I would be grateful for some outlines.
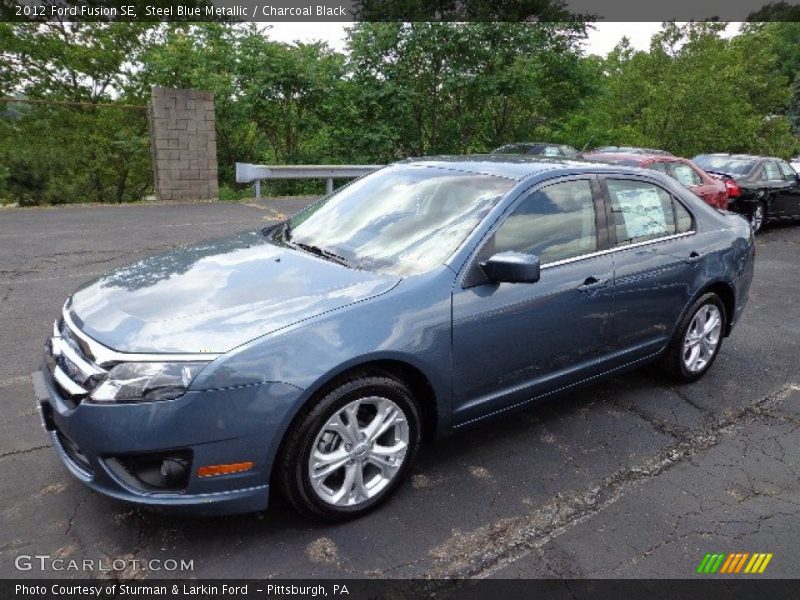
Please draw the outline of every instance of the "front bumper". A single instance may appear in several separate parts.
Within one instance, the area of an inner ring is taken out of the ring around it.
[[[270,383],[221,390],[191,391],[176,400],[142,403],[120,404],[95,404],[84,402],[73,406],[62,398],[47,369],[32,374],[34,390],[43,422],[61,459],[72,474],[91,488],[112,498],[160,509],[173,509],[184,514],[215,515],[258,511],[267,508],[271,465],[292,407],[301,390],[288,384]],[[187,483],[179,492],[143,489],[120,475],[118,458],[173,451],[188,452],[192,458]],[[196,471],[201,466],[247,462],[255,463],[249,471],[201,478]]]

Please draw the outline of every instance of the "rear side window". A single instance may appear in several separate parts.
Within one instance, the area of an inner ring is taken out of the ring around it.
[[[783,181],[783,176],[777,164],[773,161],[766,161],[764,164],[764,169],[765,175],[767,180],[772,181]]]
[[[671,195],[656,185],[640,181],[608,179],[607,184],[610,198],[614,229],[616,233],[617,246],[645,241],[674,234],[678,229],[676,225],[676,214]],[[691,228],[691,216],[689,215],[690,226]]]
[[[497,230],[495,234],[495,248],[496,252],[513,251],[537,255],[543,265],[593,252],[597,249],[597,236],[594,204],[589,180],[578,180],[553,184],[535,192],[522,202]]]
[[[703,182],[700,177],[689,165],[683,164],[675,164],[673,170],[675,179],[684,185],[688,187],[699,185]]]

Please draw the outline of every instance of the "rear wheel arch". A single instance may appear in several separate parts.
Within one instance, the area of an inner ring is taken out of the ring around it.
[[[729,335],[732,329],[731,320],[735,310],[735,292],[731,283],[720,280],[706,284],[695,293],[686,305],[677,321],[675,328],[679,325],[686,313],[694,304],[699,298],[708,293],[714,293],[719,297],[725,310],[725,320],[726,324],[724,334],[725,338]]]
[[[726,325],[724,335],[727,336],[730,334],[732,327],[731,323],[735,310],[735,292],[732,285],[723,281],[718,281],[707,286],[698,293],[693,300],[692,303],[698,298],[707,293],[715,293],[721,300],[725,309]]]

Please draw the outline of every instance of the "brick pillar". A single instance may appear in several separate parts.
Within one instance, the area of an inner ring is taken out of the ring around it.
[[[218,198],[218,182],[214,104],[212,91],[166,88],[152,86],[148,113],[155,189],[158,200],[181,200],[214,199]]]

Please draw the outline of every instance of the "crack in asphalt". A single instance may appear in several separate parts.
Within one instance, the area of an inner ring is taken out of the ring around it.
[[[430,551],[435,563],[424,576],[431,578],[455,578],[486,577],[532,552],[542,548],[548,542],[618,501],[628,491],[640,482],[657,477],[677,465],[689,460],[694,456],[715,446],[725,437],[732,435],[749,423],[766,416],[794,391],[800,391],[800,384],[789,383],[761,399],[726,416],[710,426],[683,438],[676,438],[676,443],[656,455],[601,479],[598,485],[571,493],[559,493],[550,501],[529,515],[502,519],[467,533],[457,533],[442,544]]]
[[[18,455],[26,454],[30,453],[50,447],[51,446],[48,444],[43,445],[25,449],[16,450],[0,454],[0,459],[4,459],[10,457]]]
[[[88,495],[84,495],[82,499],[76,504],[74,509],[71,515],[67,521],[67,527],[64,533],[65,536],[69,536],[72,530],[74,522],[77,517],[78,513],[80,509],[87,501],[89,497]]]

